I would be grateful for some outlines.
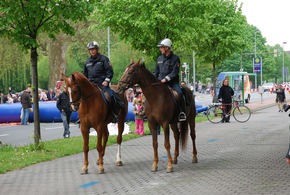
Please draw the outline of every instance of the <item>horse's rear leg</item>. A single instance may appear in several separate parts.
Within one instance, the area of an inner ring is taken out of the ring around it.
[[[171,124],[171,128],[174,134],[175,144],[175,148],[174,155],[172,163],[175,164],[177,164],[178,160],[179,152],[179,144],[180,134],[178,128],[176,124],[172,125]]]
[[[83,130],[83,128],[81,128],[83,140],[83,146],[84,158],[84,162],[81,174],[87,174],[88,172],[88,164],[89,164],[88,160],[89,144],[89,130]]]
[[[191,132],[190,134],[192,141],[193,148],[192,163],[198,163],[197,153],[196,144],[195,140],[196,140],[195,124],[195,116],[194,119],[188,120],[189,122]]]

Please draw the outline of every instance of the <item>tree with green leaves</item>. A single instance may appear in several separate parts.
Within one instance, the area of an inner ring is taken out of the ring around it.
[[[214,90],[216,87],[216,67],[220,65],[223,61],[232,56],[235,52],[241,53],[247,45],[246,36],[249,26],[247,23],[245,16],[242,15],[241,8],[237,5],[237,0],[233,1],[229,0],[212,0],[206,2],[206,7],[203,11],[200,16],[193,19],[194,25],[196,28],[192,28],[192,36],[188,36],[188,33],[183,39],[190,44],[192,42],[192,48],[196,53],[196,55],[202,58],[205,63],[212,63],[212,78]]]
[[[236,52],[242,51],[246,45],[245,34],[247,27],[246,17],[242,15],[241,9],[238,5],[237,0],[182,0],[184,1],[176,0],[171,1],[163,0],[156,1],[154,0],[110,0],[98,5],[100,16],[105,26],[109,26],[114,31],[120,34],[121,38],[131,43],[134,48],[140,51],[145,50],[147,55],[156,58],[158,54],[155,45],[162,39],[167,37],[173,40],[175,47],[183,48],[183,51],[190,51],[190,54],[194,50],[198,58],[203,59],[204,63],[212,63],[213,73],[212,77],[215,81],[216,66]]]
[[[189,0],[175,0],[171,1],[165,0],[111,0],[98,4],[98,16],[104,27],[110,26],[113,32],[118,33],[122,39],[130,43],[134,49],[145,52],[147,56],[149,56],[156,60],[156,59],[159,54],[159,50],[156,48],[159,41],[165,38],[170,38],[178,46],[178,42],[182,43],[181,34],[185,33],[186,26],[192,26],[192,18],[199,16],[199,8],[201,8],[204,0],[195,1]]]
[[[30,50],[32,83],[33,87],[34,111],[34,138],[35,144],[38,148],[41,137],[40,130],[38,95],[38,72],[37,68],[38,60],[38,55],[37,50],[39,46],[37,39],[39,35],[43,33],[47,34],[50,38],[54,39],[61,31],[67,34],[74,35],[74,30],[70,23],[76,21],[83,21],[93,11],[94,5],[94,1],[82,0],[77,1],[73,0],[62,1],[58,0],[30,0],[32,1],[19,0],[11,2],[10,0],[2,0],[0,3],[0,35],[8,38],[23,48],[23,50]]]

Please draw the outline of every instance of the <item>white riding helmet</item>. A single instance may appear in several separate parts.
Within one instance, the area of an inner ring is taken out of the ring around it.
[[[97,48],[98,49],[99,48],[99,44],[95,41],[91,41],[93,42],[89,42],[87,45],[87,48],[90,49]]]
[[[161,41],[160,42],[157,46],[158,47],[162,47],[163,46],[171,48],[172,46],[172,41],[170,39],[166,38]]]

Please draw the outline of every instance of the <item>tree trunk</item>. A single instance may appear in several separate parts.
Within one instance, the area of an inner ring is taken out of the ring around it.
[[[37,65],[38,59],[37,48],[31,48],[31,63],[32,67],[31,72],[32,70],[32,77],[33,93],[33,97],[34,115],[34,140],[36,148],[39,146],[39,141],[41,138],[40,128],[39,111],[38,91],[38,74]]]
[[[56,41],[51,41],[49,45],[49,67],[50,71],[49,82],[49,88],[50,88],[54,89],[55,85],[58,80],[60,80],[62,73],[66,74],[65,73],[66,67],[67,66],[66,57],[66,53],[68,45],[70,39],[68,36],[64,35],[59,35]]]

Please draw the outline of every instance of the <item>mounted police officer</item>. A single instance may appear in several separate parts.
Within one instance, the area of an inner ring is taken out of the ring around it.
[[[179,74],[180,60],[178,56],[174,54],[171,50],[172,46],[172,42],[170,39],[166,38],[161,41],[157,46],[159,49],[161,53],[157,60],[155,70],[153,74],[163,83],[168,85],[177,91],[177,92],[181,98],[180,99],[180,110],[179,119],[180,121],[184,121],[186,120],[185,107],[185,102],[183,94],[181,88],[179,84]]]
[[[112,108],[113,118],[111,122],[116,123],[118,119],[117,117],[120,110],[120,109],[124,107],[124,103],[121,99],[119,95],[109,87],[109,85],[112,79],[114,74],[112,66],[110,61],[109,58],[99,53],[99,44],[95,41],[91,42],[90,41],[87,45],[90,55],[86,62],[84,70],[84,75],[95,85],[99,87],[104,91],[108,92],[112,102]]]

